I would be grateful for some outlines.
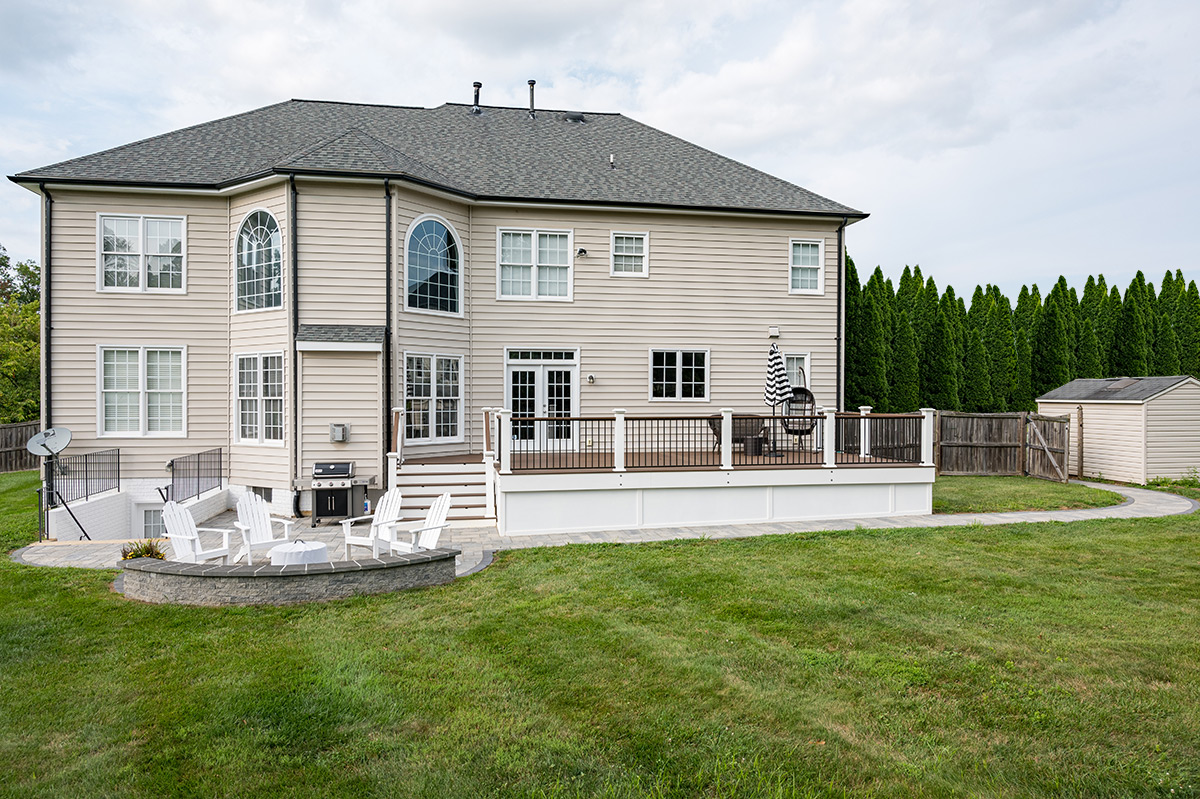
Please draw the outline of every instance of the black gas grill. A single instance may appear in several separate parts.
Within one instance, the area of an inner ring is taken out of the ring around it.
[[[314,464],[310,486],[313,492],[312,527],[316,526],[320,518],[350,518],[362,514],[366,493],[366,488],[374,479],[355,477],[355,462],[325,462]]]

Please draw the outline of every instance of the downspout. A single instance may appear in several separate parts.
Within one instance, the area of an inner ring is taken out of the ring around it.
[[[843,358],[844,336],[843,310],[845,302],[844,290],[846,265],[845,261],[844,230],[848,223],[848,218],[844,216],[842,222],[838,229],[838,282],[837,293],[838,297],[837,306],[837,358],[835,384],[835,407],[840,411],[843,406],[843,398],[842,387],[844,368]]]
[[[385,283],[386,299],[385,304],[384,349],[384,420],[383,455],[385,465],[392,439],[392,366],[391,327],[393,309],[392,286],[392,209],[390,189],[390,178],[384,178],[385,202]]]
[[[51,302],[52,280],[52,213],[53,199],[43,183],[39,183],[38,188],[44,199],[44,249],[42,273],[42,292],[40,309],[42,325],[43,378],[42,403],[44,418],[43,429],[53,427],[51,379],[52,326],[51,322],[52,306]]]
[[[289,218],[291,261],[291,305],[292,405],[292,459],[294,466],[294,484],[299,484],[300,479],[299,422],[299,384],[298,367],[299,359],[296,339],[298,335],[299,315],[297,215],[297,192],[294,174],[289,174]],[[293,491],[293,516],[300,517],[300,491]]]

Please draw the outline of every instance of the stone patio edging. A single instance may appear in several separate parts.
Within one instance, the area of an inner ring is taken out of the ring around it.
[[[278,605],[347,598],[352,596],[383,593],[451,583],[455,576],[455,558],[460,552],[454,549],[436,549],[409,554],[389,555],[369,559],[283,566],[194,564],[143,558],[122,562],[124,595],[128,598],[158,604],[165,603],[210,606],[251,605]]]

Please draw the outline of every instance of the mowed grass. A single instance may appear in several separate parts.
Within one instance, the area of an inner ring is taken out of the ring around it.
[[[1072,483],[1059,483],[1030,477],[1010,476],[985,477],[977,476],[938,476],[933,489],[933,513],[970,513],[1075,509],[1110,506],[1124,503],[1124,497],[1115,493]]]
[[[326,797],[575,796],[670,797],[889,796],[1189,796],[1200,784],[1200,517],[1151,520],[823,533],[728,541],[578,546],[505,553],[486,571],[441,588],[292,608],[208,609],[143,605],[109,592],[113,572],[45,569],[0,562],[0,794],[11,796],[267,796]]]

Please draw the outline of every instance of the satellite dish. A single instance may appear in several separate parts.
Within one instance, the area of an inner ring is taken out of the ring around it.
[[[26,445],[28,450],[35,455],[45,457],[50,457],[60,452],[68,446],[72,437],[71,431],[65,427],[54,427],[41,432],[30,438]]]

